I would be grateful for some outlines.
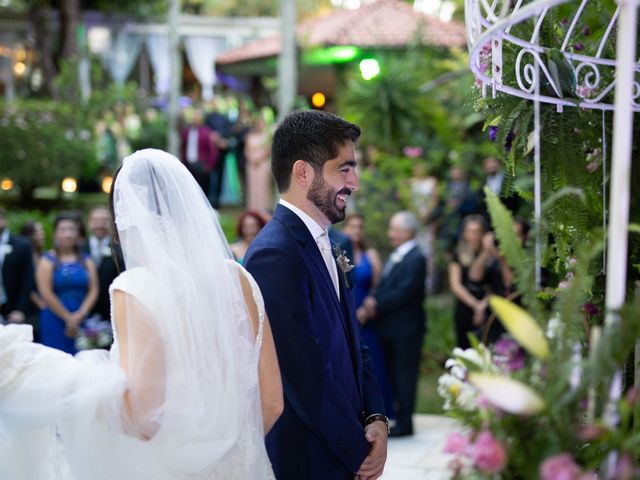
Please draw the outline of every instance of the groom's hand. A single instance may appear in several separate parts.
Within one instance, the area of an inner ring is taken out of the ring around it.
[[[365,427],[365,438],[372,445],[369,454],[365,459],[358,472],[358,480],[374,480],[378,478],[382,475],[387,455],[387,426],[381,421],[375,421]]]

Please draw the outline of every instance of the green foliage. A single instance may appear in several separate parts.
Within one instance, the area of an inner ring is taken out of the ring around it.
[[[72,105],[62,102],[35,100],[23,100],[10,105],[2,104],[2,111],[0,119],[0,171],[18,185],[24,198],[28,199],[36,187],[41,185],[58,184],[64,176],[82,177],[87,163],[95,162],[95,152],[90,122]]]
[[[484,190],[486,197],[487,205],[496,237],[499,241],[499,248],[501,253],[505,258],[508,264],[515,274],[515,282],[517,289],[525,298],[525,303],[532,306],[536,306],[535,297],[535,288],[531,287],[535,285],[535,278],[533,258],[517,238],[513,228],[513,217],[510,211],[502,204],[497,196],[486,186]]]
[[[52,211],[47,213],[42,212],[38,210],[16,210],[12,209],[8,211],[7,220],[9,230],[14,233],[18,234],[22,225],[29,221],[33,221],[41,223],[45,231],[45,248],[50,248],[52,243],[53,233],[52,229],[54,220],[56,213]]]
[[[2,175],[12,179],[20,191],[21,203],[28,205],[32,202],[32,196],[35,189],[42,186],[59,186],[61,179],[67,176],[92,181],[98,177],[101,166],[98,161],[94,128],[98,119],[118,102],[134,104],[138,103],[135,84],[131,83],[120,87],[106,79],[101,68],[94,62],[92,72],[93,93],[86,103],[79,98],[78,68],[76,61],[63,61],[60,73],[55,81],[64,101],[33,99],[17,101],[11,105],[0,103],[0,169]],[[166,125],[160,120],[144,132],[149,146],[164,147],[167,142],[159,137],[166,136]]]
[[[566,287],[558,290],[553,305],[537,305],[535,316],[550,347],[550,357],[543,361],[529,357],[523,366],[514,367],[498,359],[497,353],[477,344],[470,350],[454,353],[454,364],[465,370],[482,371],[521,382],[540,395],[546,407],[534,415],[515,415],[478,401],[478,392],[466,379],[466,373],[452,370],[441,378],[439,391],[447,401],[451,414],[472,430],[471,441],[479,431],[490,431],[506,451],[507,461],[505,467],[494,477],[484,474],[466,460],[464,452],[459,456],[465,467],[457,478],[504,478],[538,479],[541,462],[560,453],[569,454],[583,471],[597,471],[605,466],[610,451],[637,459],[640,454],[640,443],[636,430],[640,404],[639,390],[633,387],[624,395],[625,386],[619,386],[618,397],[611,399],[612,392],[640,333],[640,300],[624,307],[618,320],[604,327],[590,326],[584,303],[590,298],[594,261],[601,252],[602,242],[582,241],[573,246],[576,255]],[[492,198],[490,207],[499,214],[493,218],[502,225],[496,232],[505,238],[504,253],[522,264],[521,253],[507,231],[506,214]]]
[[[398,152],[403,145],[409,145],[415,127],[425,123],[429,117],[428,113],[432,105],[432,101],[418,90],[421,80],[420,71],[415,69],[410,56],[408,61],[389,54],[381,57],[379,61],[381,68],[380,74],[369,81],[364,81],[357,73],[348,81],[344,104],[345,112],[348,118],[362,127],[366,141],[389,152]]]
[[[544,212],[543,223],[540,227],[544,253],[543,263],[553,276],[562,277],[567,273],[566,260],[576,256],[575,246],[584,239],[598,240],[603,223],[603,180],[608,177],[603,168],[605,155],[610,158],[610,151],[603,152],[602,133],[604,128],[606,138],[611,139],[611,116],[595,110],[566,107],[559,113],[553,105],[541,104],[540,149],[543,199],[553,198]],[[528,101],[500,93],[496,98],[478,98],[475,105],[489,117],[485,126],[497,127],[496,143],[503,147],[498,152],[504,167],[507,193],[515,193],[530,202],[533,198],[533,181],[520,181],[533,173],[533,104]],[[611,1],[596,6],[588,4],[571,39],[589,52],[598,46],[611,15]],[[558,45],[566,33],[566,18],[571,19],[576,6],[567,4],[549,11],[541,29],[541,42],[547,45]],[[555,63],[559,65],[557,73],[567,95],[571,95],[572,85],[567,72],[562,73],[566,63],[562,58],[556,58]],[[522,38],[530,37],[534,24],[532,20],[514,26],[513,33]],[[505,43],[502,60],[506,64],[514,64],[518,50],[511,44]],[[515,83],[515,69],[504,68],[503,82],[507,84]],[[604,288],[603,276],[596,278],[595,292],[602,292]],[[553,50],[549,56],[558,57],[559,52]],[[511,148],[507,148],[507,138],[512,139]]]
[[[381,73],[370,81],[363,80],[356,64],[346,74],[345,86],[338,101],[338,113],[360,125],[363,130],[363,143],[398,156],[404,146],[421,146],[429,172],[437,176],[443,176],[452,162],[461,166],[467,171],[479,173],[481,158],[493,154],[494,148],[481,128],[484,116],[475,112],[466,95],[473,85],[473,78],[467,67],[468,59],[466,52],[456,49],[445,50],[418,46],[413,47],[402,56],[396,53],[374,54],[380,65]]]
[[[406,157],[394,156],[381,152],[372,152],[372,164],[369,168],[362,171],[360,175],[360,187],[356,197],[356,211],[364,215],[366,219],[365,227],[366,235],[370,242],[384,253],[389,249],[388,241],[386,234],[390,217],[398,211],[410,208],[407,196],[407,189],[402,187],[411,176],[412,160]]]
[[[356,64],[346,73],[345,85],[338,100],[338,114],[362,126],[363,136],[360,143],[367,156],[364,162],[367,166],[361,174],[361,186],[357,198],[357,209],[367,217],[367,234],[378,247],[387,245],[386,234],[388,218],[397,210],[413,208],[407,180],[412,176],[412,166],[418,163],[424,164],[429,175],[444,180],[451,164],[459,165],[468,172],[479,173],[483,157],[494,154],[495,147],[482,130],[484,116],[475,112],[466,95],[473,83],[473,78],[467,68],[467,53],[456,49],[446,50],[415,46],[402,56],[396,53],[375,54],[381,67],[381,74],[369,81],[363,80]],[[403,152],[405,146],[421,147],[423,154],[417,158],[407,158]]]

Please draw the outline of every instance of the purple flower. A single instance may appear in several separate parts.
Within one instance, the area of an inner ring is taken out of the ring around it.
[[[574,50],[578,52],[584,50],[584,44],[579,42],[573,45]]]
[[[496,363],[502,366],[506,366],[510,372],[521,370],[525,365],[525,352],[516,341],[510,338],[501,338],[494,344],[494,349],[497,356]]]
[[[623,453],[620,457],[616,466],[614,474],[614,478],[622,480],[631,480],[634,476],[634,469],[633,462],[631,456],[627,453]]]
[[[587,316],[592,317],[596,316],[600,314],[599,306],[593,303],[589,302],[584,305],[584,310]]]
[[[84,334],[89,337],[95,337],[97,334],[97,329],[96,331],[93,327],[89,326],[84,329]]]
[[[625,399],[629,405],[634,405],[640,398],[640,387],[633,386],[635,387],[630,388],[626,394]]]
[[[421,147],[417,146],[405,146],[403,149],[403,154],[408,157],[411,158],[416,158],[420,157],[423,153],[423,149]]]
[[[567,18],[564,18],[559,22],[562,27],[564,27],[568,26],[569,23]]]
[[[590,35],[590,29],[588,25],[584,25],[581,31],[583,35],[588,36]]]
[[[498,128],[499,127],[491,125],[493,126],[489,126],[489,137],[490,141],[495,142],[497,137]]]
[[[608,432],[604,427],[596,425],[585,425],[578,430],[578,437],[583,440],[588,441],[592,441],[596,440]]]
[[[507,454],[503,445],[497,441],[490,431],[485,430],[478,435],[476,442],[472,449],[472,457],[474,465],[479,469],[487,473],[498,473],[504,468],[507,462]]]
[[[577,480],[582,473],[580,468],[569,454],[565,453],[563,453],[547,458],[540,467],[540,475],[543,480]]]

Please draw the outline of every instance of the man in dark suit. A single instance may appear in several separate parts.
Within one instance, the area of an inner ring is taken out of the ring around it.
[[[89,214],[88,223],[90,234],[84,251],[92,257],[96,265],[99,283],[99,289],[98,298],[90,314],[98,314],[105,320],[110,319],[110,308],[109,287],[118,274],[118,270],[113,255],[111,244],[111,230],[112,224],[111,215],[107,207],[103,206],[99,206],[92,209]]]
[[[219,152],[213,142],[213,133],[207,126],[203,124],[203,111],[196,109],[191,112],[188,125],[184,127],[181,133],[181,160],[193,176],[202,189],[206,196],[209,192],[211,173],[219,161]]]
[[[245,266],[260,286],[272,328],[283,380],[285,403],[283,414],[266,437],[267,448],[277,480],[353,480],[357,474],[359,478],[376,479],[382,474],[386,458],[388,421],[383,414],[384,402],[376,381],[372,362],[367,348],[360,342],[349,273],[349,261],[341,250],[332,246],[328,237],[328,226],[344,219],[348,196],[358,188],[354,144],[361,132],[358,127],[332,114],[318,111],[304,111],[291,114],[280,125],[274,136],[272,148],[272,169],[281,197],[273,218],[261,231],[251,245],[245,258]]]
[[[0,207],[0,316],[10,323],[24,323],[29,308],[31,288],[34,282],[34,270],[31,246],[28,240],[10,233],[7,226],[5,210]]]
[[[381,342],[386,368],[391,380],[396,408],[396,425],[391,429],[390,436],[404,436],[413,434],[412,416],[414,408],[422,345],[426,327],[426,319],[424,310],[425,292],[426,260],[414,237],[419,225],[414,213],[404,211],[395,214],[390,220],[388,234],[391,244],[395,249],[384,266],[379,284],[375,296],[366,298],[364,304],[374,330]]]
[[[221,98],[217,96],[212,100],[211,109],[205,116],[204,123],[212,133],[212,139],[214,146],[218,151],[218,160],[215,164],[211,173],[209,193],[209,198],[214,208],[218,208],[223,188],[223,184],[225,165],[225,159],[227,155],[236,145],[236,140],[233,136],[232,130],[233,126],[227,114]]]

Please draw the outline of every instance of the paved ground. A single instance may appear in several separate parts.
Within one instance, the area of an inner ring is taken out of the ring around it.
[[[393,438],[389,440],[388,458],[382,480],[448,480],[450,476],[446,467],[450,458],[442,452],[447,435],[457,427],[452,419],[440,416],[419,414],[414,416],[414,427],[417,431],[412,437]]]

